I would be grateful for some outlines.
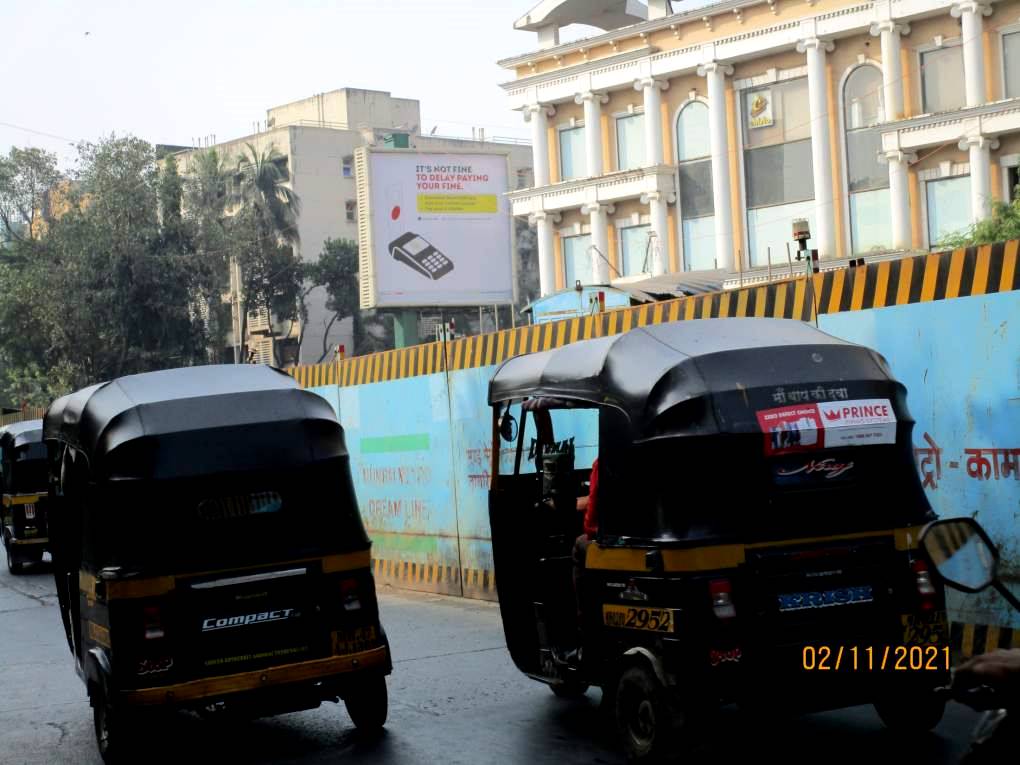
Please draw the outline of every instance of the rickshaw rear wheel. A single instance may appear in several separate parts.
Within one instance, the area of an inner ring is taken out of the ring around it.
[[[4,536],[4,544],[6,555],[6,561],[9,572],[13,575],[18,575],[22,573],[24,566],[23,562],[15,557],[12,552],[12,545],[8,537]]]
[[[131,750],[136,732],[134,717],[125,710],[112,705],[108,696],[101,686],[95,685],[91,691],[94,725],[97,747],[103,760],[106,765],[120,765],[134,761]]]
[[[630,761],[643,763],[662,762],[671,754],[675,754],[679,743],[683,720],[683,715],[671,698],[667,690],[649,668],[642,664],[635,664],[626,668],[620,676],[615,693],[615,713],[617,725],[624,749]]]
[[[387,719],[388,711],[388,697],[385,677],[381,675],[360,680],[347,693],[344,697],[344,703],[350,717],[359,731],[369,734],[379,732],[383,727]]]

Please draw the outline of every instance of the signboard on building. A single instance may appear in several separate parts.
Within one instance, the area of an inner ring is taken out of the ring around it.
[[[774,125],[773,112],[773,99],[771,90],[758,90],[746,94],[748,122],[750,128],[757,128],[768,127]]]
[[[513,242],[509,201],[509,159],[507,153],[438,153],[362,148],[356,153],[356,171],[358,186],[361,308],[475,305],[489,305],[514,301]]]

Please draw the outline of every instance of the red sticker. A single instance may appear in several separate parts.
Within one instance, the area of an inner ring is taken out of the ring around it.
[[[399,205],[392,207],[391,214],[391,219],[395,221],[399,218],[401,213],[401,209]]]
[[[757,412],[759,424],[765,436],[765,454],[776,455],[823,448],[823,426],[817,404],[803,404],[766,410]]]

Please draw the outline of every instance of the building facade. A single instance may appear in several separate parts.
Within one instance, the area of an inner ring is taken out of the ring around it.
[[[266,119],[257,133],[214,145],[227,166],[234,166],[249,144],[261,152],[272,146],[281,154],[281,164],[288,184],[301,200],[301,212],[297,220],[299,239],[297,254],[308,263],[317,260],[327,239],[347,239],[357,243],[359,215],[354,164],[355,148],[383,144],[401,135],[408,149],[442,150],[448,148],[484,151],[495,150],[493,141],[476,141],[422,134],[419,101],[393,97],[385,92],[344,88],[268,109]],[[285,363],[317,363],[324,356],[331,358],[332,349],[343,343],[353,353],[353,327],[350,319],[331,323],[332,314],[326,309],[327,296],[323,288],[316,288],[307,296],[308,320],[305,327],[289,322],[271,327],[268,315],[248,312],[246,337],[240,340],[238,280],[233,275],[227,300],[234,306],[233,331],[228,343],[239,349],[241,360],[250,358],[263,363],[272,363],[274,343],[287,351],[275,353]],[[515,179],[520,186],[531,186],[531,146],[499,143],[499,150],[509,152]],[[208,147],[175,153],[180,173],[187,174],[197,153]],[[297,353],[297,337],[303,338]]]
[[[537,33],[539,49],[499,62],[515,76],[502,86],[532,128],[536,187],[512,194],[514,215],[528,216],[537,228],[543,294],[572,285],[704,269],[746,272],[786,264],[793,220],[807,219],[821,259],[931,248],[989,214],[993,201],[1010,199],[1020,177],[1020,2],[1013,0],[732,0],[673,14],[669,2],[546,0],[517,22],[516,28]],[[601,24],[604,34],[560,45],[558,29],[571,23]]]

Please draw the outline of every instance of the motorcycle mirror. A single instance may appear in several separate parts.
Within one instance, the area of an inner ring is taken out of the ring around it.
[[[919,544],[929,560],[946,584],[963,592],[978,593],[997,581],[998,552],[982,527],[973,518],[954,518],[935,521],[928,525],[922,533]]]
[[[511,442],[515,441],[517,436],[518,430],[517,422],[514,417],[507,412],[503,416],[500,420],[499,427],[501,437],[506,441]]]

